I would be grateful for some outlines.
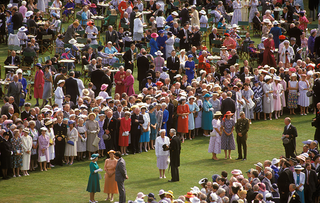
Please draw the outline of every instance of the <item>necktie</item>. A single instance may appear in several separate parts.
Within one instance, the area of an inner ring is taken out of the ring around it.
[[[91,59],[91,53],[88,58],[88,61],[92,60]]]
[[[12,64],[14,64],[14,57],[12,57]]]
[[[307,173],[307,185],[309,185],[309,176],[310,174],[308,169],[306,175]]]
[[[172,61],[174,64],[174,57],[172,57]]]

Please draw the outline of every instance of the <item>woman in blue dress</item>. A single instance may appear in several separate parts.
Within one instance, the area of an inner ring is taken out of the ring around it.
[[[164,31],[163,30],[159,30],[159,35],[156,40],[159,50],[163,53],[164,58],[166,59],[166,43],[165,43],[167,39],[167,37],[168,36],[164,35]]]
[[[192,140],[195,136],[195,131],[194,133],[195,125],[195,121],[194,114],[199,111],[199,108],[197,104],[195,102],[194,104],[195,98],[194,96],[190,96],[189,99],[190,100],[186,103],[189,105],[189,109],[190,113],[188,117],[188,125],[189,135],[189,139]],[[190,135],[193,134],[192,136]]]
[[[100,137],[99,146],[99,157],[104,157],[104,151],[106,148],[103,137],[102,137],[104,133],[104,129],[103,129],[105,117],[105,114],[100,114],[98,115],[99,119],[98,124],[99,124],[100,130],[98,134],[99,139]]]
[[[118,53],[118,50],[113,46],[111,41],[110,40],[107,44],[107,47],[105,49],[105,53],[113,56],[112,58],[114,62],[112,63],[119,62],[119,58],[116,57],[115,54]]]
[[[162,121],[162,125],[161,129],[163,129],[167,130],[167,122],[169,118],[169,113],[167,109],[165,108],[167,108],[167,104],[166,103],[162,103],[161,106],[162,109],[161,109],[163,113]],[[167,137],[167,133],[166,131],[166,135]]]
[[[230,112],[232,111],[227,111],[222,120],[222,122],[221,126],[223,131],[221,139],[221,149],[224,150],[225,154],[225,159],[232,159],[231,156],[231,150],[235,150],[235,143],[233,133],[235,122],[231,117],[234,114]],[[227,150],[228,152],[228,157],[227,154]]]
[[[64,9],[65,9],[62,14],[63,16],[63,22],[66,22],[66,17],[68,17],[71,13],[72,9],[73,11],[75,7],[75,3],[74,5],[73,0],[68,0],[66,5],[63,7],[61,8]]]
[[[211,96],[211,95],[207,93],[207,94],[204,95],[204,99],[202,115],[202,128],[204,131],[204,136],[209,136],[209,132],[213,130],[212,123],[213,115],[212,113],[213,109],[211,103],[210,104],[209,100]]]
[[[195,62],[191,59],[193,59],[193,55],[191,54],[189,54],[188,57],[188,61],[185,62],[185,68],[186,72],[185,72],[188,77],[187,82],[191,84],[191,81],[194,77]]]
[[[8,30],[8,34],[14,34],[13,25],[12,20],[11,11],[7,10],[6,13],[6,25]]]
[[[154,147],[154,142],[157,136],[157,115],[156,115],[157,113],[154,106],[152,105],[150,105],[148,109],[149,109],[149,110],[148,114],[149,112],[150,122],[150,145],[151,145],[150,147],[153,151]]]
[[[255,80],[254,81],[254,86],[252,88],[253,94],[254,92],[253,98],[253,102],[255,102],[255,105],[253,109],[254,113],[254,120],[260,120],[260,114],[263,110],[262,109],[262,102],[263,90],[261,86],[259,81]]]
[[[220,111],[220,101],[221,100],[217,99],[219,95],[220,94],[215,92],[212,94],[212,98],[208,101],[212,104],[213,112],[213,114],[217,112],[218,111]]]
[[[87,189],[86,191],[90,192],[90,198],[89,202],[93,202],[91,203],[97,202],[94,200],[94,196],[96,192],[100,192],[100,181],[99,183],[100,178],[98,172],[100,172],[104,170],[100,169],[97,163],[99,155],[100,154],[92,154],[90,160],[92,160],[90,163],[90,174],[88,182]]]
[[[23,77],[22,76],[22,72],[24,72],[20,69],[18,69],[17,72],[19,80],[18,81],[22,83],[23,90],[26,96],[27,92],[27,80]],[[19,107],[22,107],[24,105],[25,101],[25,99],[21,98],[20,99]]]
[[[156,53],[159,49],[156,39],[157,39],[158,35],[157,33],[152,33],[151,35],[151,39],[149,43],[150,47],[150,54],[155,57],[156,55]]]

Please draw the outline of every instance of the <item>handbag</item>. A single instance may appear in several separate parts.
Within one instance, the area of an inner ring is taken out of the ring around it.
[[[112,137],[108,134],[103,134],[102,136],[103,140],[110,140],[111,138]]]
[[[47,161],[46,158],[46,156],[40,156],[39,158],[39,162],[43,162]]]
[[[126,131],[122,133],[122,136],[129,136],[129,131]]]
[[[26,95],[24,92],[21,92],[19,96],[20,99],[25,99]]]
[[[92,144],[93,146],[97,147],[100,145],[98,145],[100,141],[100,138],[97,136],[96,136]]]
[[[216,134],[215,130],[214,130],[210,132],[210,137],[215,137],[216,135]]]
[[[306,94],[307,97],[312,97],[314,95],[314,91],[312,89],[310,92],[309,90]]]
[[[252,109],[255,105],[255,104],[250,97],[249,101],[248,105],[247,103],[249,109]]]
[[[66,144],[69,144],[73,146],[74,146],[74,142],[70,140],[66,142],[68,143]]]

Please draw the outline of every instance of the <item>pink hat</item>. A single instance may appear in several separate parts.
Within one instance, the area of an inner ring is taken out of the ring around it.
[[[102,84],[101,88],[99,88],[103,91],[104,90],[108,87],[108,84]]]
[[[264,183],[258,183],[259,189],[263,192],[267,191],[266,190],[266,187]]]
[[[151,36],[153,38],[157,38],[158,36],[158,34],[156,33],[152,33]]]

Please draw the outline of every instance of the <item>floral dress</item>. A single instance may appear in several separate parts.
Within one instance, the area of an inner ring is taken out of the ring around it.
[[[98,121],[100,129],[100,130],[98,134],[99,139],[100,137],[99,146],[99,150],[103,150],[107,148],[105,146],[104,139],[102,137],[104,133],[103,127],[104,123],[104,121]]]
[[[228,137],[223,131],[221,139],[221,149],[224,150],[235,150],[235,143],[234,139],[233,132]],[[232,119],[230,119],[224,118],[221,125],[227,133],[230,133],[232,130],[235,124],[235,121]]]
[[[297,108],[297,104],[298,98],[297,90],[289,90],[288,97],[288,107],[289,109],[293,109]],[[299,81],[289,81],[290,86],[292,87],[296,87],[296,86],[298,82]]]
[[[82,139],[78,139],[77,144],[77,152],[85,152],[86,150],[86,141],[82,141]],[[87,130],[85,126],[78,126],[77,128],[78,132],[82,138],[85,138],[85,133]]]
[[[220,119],[213,119],[212,121],[213,129],[214,133],[215,131],[215,136],[210,136],[209,146],[208,148],[208,152],[211,153],[220,154],[221,152],[221,137],[217,131],[215,130],[216,128],[219,129],[221,128],[221,123]]]
[[[30,135],[32,138],[33,145],[37,145],[38,141],[38,132],[35,128],[34,130],[30,129]],[[37,155],[37,149],[34,149],[32,146],[31,153],[31,159],[33,160],[37,160],[38,156]]]
[[[16,138],[14,137],[10,140],[11,142],[13,151],[13,155],[11,157],[12,168],[18,168],[22,167],[22,155],[15,155],[18,153],[18,149],[20,151],[19,153],[23,152],[22,151],[22,144],[21,139],[20,137]]]

